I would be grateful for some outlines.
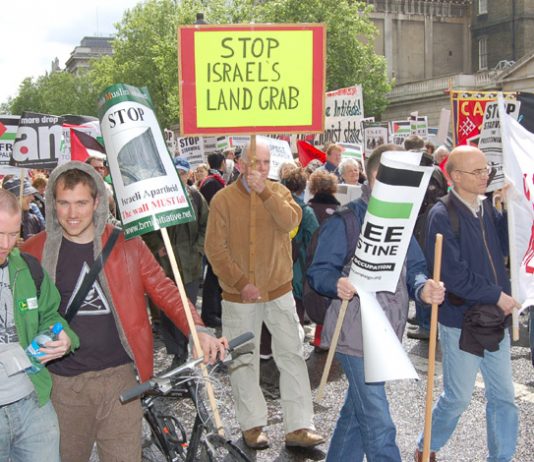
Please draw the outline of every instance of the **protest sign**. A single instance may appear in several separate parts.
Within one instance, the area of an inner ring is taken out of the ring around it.
[[[208,136],[206,137],[202,137],[204,145],[203,147],[204,149],[204,155],[206,159],[208,155],[217,151],[217,137],[213,136]]]
[[[345,205],[348,203],[361,197],[362,192],[361,185],[338,184],[336,193],[335,194],[336,199],[339,201],[341,206]]]
[[[386,122],[362,121],[363,139],[363,143],[364,154],[365,158],[369,158],[372,152],[375,148],[388,142],[389,138],[389,124]]]
[[[342,159],[348,158],[352,158],[358,160],[363,164],[364,158],[362,149],[361,145],[357,144],[343,143],[338,143],[341,148],[342,146],[342,154],[341,152]]]
[[[400,121],[395,121],[391,122],[391,142],[399,146],[404,146],[404,140],[411,135],[411,122],[408,120],[402,120]]]
[[[486,104],[485,113],[479,139],[478,148],[485,154],[488,165],[494,169],[495,173],[487,188],[486,192],[491,192],[504,187],[503,152],[498,104],[495,100]],[[519,101],[512,101],[508,100],[506,104],[506,112],[516,119],[518,117],[521,104]]]
[[[325,131],[315,137],[315,144],[323,146],[332,143],[342,143],[362,144],[361,123],[364,117],[363,98],[361,85],[354,86],[340,89],[326,93],[325,114]]]
[[[178,152],[180,157],[187,159],[193,170],[199,165],[205,162],[204,145],[204,140],[200,137],[179,137],[176,141]]]
[[[125,236],[129,238],[172,225],[193,221],[195,217],[188,197],[179,179],[153,110],[152,102],[147,90],[123,84],[117,84],[107,88],[99,98],[99,110],[101,127],[105,142],[109,166]]]
[[[0,118],[0,165],[5,166],[9,165],[12,154],[20,117],[19,116],[1,115]]]
[[[279,180],[279,169],[282,164],[288,162],[295,163],[289,145],[287,141],[259,135],[256,138],[256,144],[264,144],[268,146],[270,153],[270,168],[268,178],[277,181]],[[226,147],[234,147],[238,146],[244,149],[250,142],[250,136],[232,136],[226,138]]]
[[[58,157],[58,165],[61,165],[71,160],[76,160],[84,162],[88,157],[93,156],[105,158],[105,150],[100,141],[103,141],[101,136],[99,119],[89,116],[69,115],[61,115],[63,122],[63,137],[61,145],[60,153]]]
[[[375,296],[360,287],[358,291],[360,302],[364,358],[364,366],[365,382],[372,383],[405,379],[417,379],[418,375],[403,347]]]
[[[497,92],[459,91],[454,90],[450,92],[454,143],[457,147],[459,145],[471,144],[477,146],[483,121],[486,106],[488,102],[495,101],[497,97]],[[512,92],[503,93],[505,99],[515,99],[516,93]]]
[[[62,125],[63,119],[58,116],[29,112],[23,112],[19,124],[10,162],[10,166],[39,169],[47,169],[52,170],[57,166],[60,153],[63,133]]]
[[[176,137],[174,131],[168,129],[164,129],[164,137],[167,148],[170,153],[174,156],[180,155],[179,154]]]
[[[405,258],[417,216],[434,167],[423,167],[419,165],[422,154],[414,152],[390,152],[383,153],[372,192],[348,278],[356,288],[362,287],[371,292],[386,291],[394,293]]]
[[[415,115],[410,117],[410,131],[412,135],[417,135],[426,140],[428,136],[428,123],[427,116],[421,116]]]
[[[500,124],[502,131],[504,172],[511,186],[506,195],[507,201],[511,281],[512,281],[512,296],[521,303],[523,308],[534,305],[534,134],[523,127],[510,115],[506,114],[503,100],[501,99],[499,109]]]
[[[324,127],[325,45],[325,26],[317,24],[252,24],[248,25],[208,26],[187,26],[179,28],[178,37],[180,108],[181,135],[192,135],[234,133],[269,133],[322,132]]]

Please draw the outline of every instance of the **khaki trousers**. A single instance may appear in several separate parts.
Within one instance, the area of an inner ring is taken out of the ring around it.
[[[58,417],[60,430],[60,449],[62,462],[84,462],[89,460],[93,446],[96,440],[100,462],[134,462],[141,461],[141,432],[142,410],[138,399],[124,405],[119,402],[120,392],[137,384],[132,363],[99,371],[90,371],[71,378],[52,374],[53,382],[51,398]]]
[[[281,402],[284,418],[284,425],[286,433],[302,428],[314,429],[313,422],[313,409],[310,382],[303,352],[304,331],[299,323],[292,291],[270,302],[248,304],[223,301],[222,318],[223,335],[231,339],[247,331],[254,332],[254,353],[239,356],[230,366],[230,378],[236,406],[237,419],[242,430],[246,430],[267,424],[267,406],[259,384],[259,346],[262,323],[265,323],[271,333],[273,356],[280,373],[280,386]]]

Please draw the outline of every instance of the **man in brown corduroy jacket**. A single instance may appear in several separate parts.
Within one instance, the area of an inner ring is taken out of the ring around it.
[[[311,390],[306,366],[303,355],[303,332],[298,320],[292,292],[292,257],[289,233],[299,225],[301,218],[301,209],[284,186],[268,181],[271,153],[266,145],[258,144],[254,161],[250,161],[250,147],[240,160],[242,173],[237,181],[219,192],[211,201],[205,244],[205,251],[223,290],[222,326],[224,335],[232,338],[246,331],[254,331],[254,354],[240,356],[233,364],[230,371],[237,416],[245,442],[250,448],[261,449],[268,447],[269,443],[263,428],[267,422],[267,408],[259,383],[259,345],[262,322],[271,331],[274,359],[280,371],[280,387],[287,446],[311,447],[324,442],[324,438],[314,431]]]

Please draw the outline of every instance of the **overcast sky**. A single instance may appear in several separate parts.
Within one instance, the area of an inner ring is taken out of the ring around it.
[[[124,11],[136,5],[140,0],[0,0],[0,13],[3,17],[2,26],[2,48],[0,52],[0,103],[17,94],[19,85],[25,77],[38,77],[50,70],[52,61],[57,57],[61,68],[65,68],[65,63],[74,49],[84,36],[109,36],[115,33],[114,24],[121,21]]]

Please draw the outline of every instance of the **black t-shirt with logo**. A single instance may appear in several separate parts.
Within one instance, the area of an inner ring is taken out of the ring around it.
[[[101,370],[132,362],[121,343],[114,316],[97,277],[70,325],[80,339],[80,347],[73,353],[50,364],[49,369],[54,373],[64,376],[74,376],[87,371]],[[78,244],[63,238],[61,245],[56,271],[56,285],[61,295],[60,313],[65,314],[83,280],[84,276],[89,272],[94,262],[93,247],[93,242],[85,244]]]

